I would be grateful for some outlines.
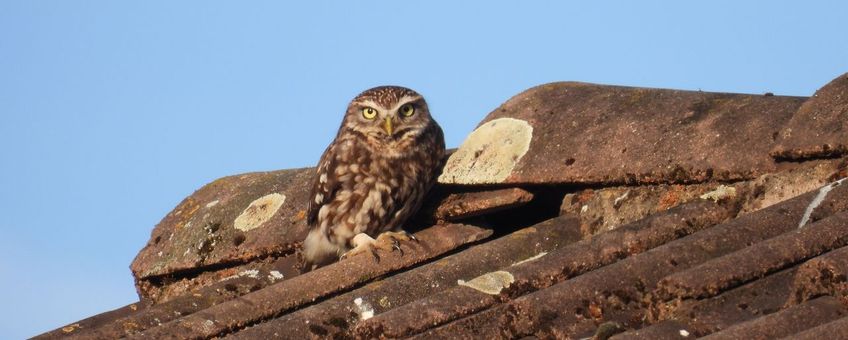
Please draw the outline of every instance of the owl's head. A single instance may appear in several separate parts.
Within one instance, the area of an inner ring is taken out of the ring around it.
[[[392,144],[413,139],[422,133],[432,122],[427,104],[421,95],[410,89],[397,86],[381,86],[366,90],[354,98],[349,105],[341,130],[349,130],[362,135],[375,143]]]

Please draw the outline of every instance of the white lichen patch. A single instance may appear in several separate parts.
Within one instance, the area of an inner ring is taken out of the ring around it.
[[[808,223],[811,216],[813,212],[824,200],[830,191],[837,186],[838,186],[846,179],[844,178],[829,184],[821,188],[816,196],[807,207],[801,220],[799,223],[798,228],[804,227]]]
[[[260,227],[272,217],[282,205],[285,202],[286,196],[278,193],[272,193],[259,198],[250,203],[250,205],[234,220],[234,227],[242,231],[248,231]]]
[[[680,328],[679,333],[682,337],[688,337],[690,334],[687,330],[683,329],[681,329]]]
[[[246,270],[239,273],[239,276],[246,276],[256,279],[254,278],[258,278],[259,272],[258,270],[254,269],[248,269],[250,270]]]
[[[719,185],[715,190],[711,191],[700,196],[701,199],[708,200],[712,200],[716,202],[726,198],[732,198],[736,196],[736,191],[735,187],[723,185]]]
[[[215,200],[210,202],[205,205],[206,208],[210,208],[213,207],[219,203],[219,200]]]
[[[269,277],[268,277],[271,282],[275,282],[277,280],[282,280],[284,277],[284,275],[278,271],[277,270],[273,270],[269,272]]]
[[[501,183],[511,174],[515,166],[529,149],[533,134],[533,128],[527,121],[511,118],[500,118],[488,122],[479,127],[472,132],[454,154],[448,159],[443,172],[439,178],[439,183],[454,184],[478,184]]]
[[[259,275],[259,270],[253,269],[249,269],[240,272],[237,274],[225,277],[220,280],[220,281],[224,281],[237,278],[240,277],[245,277],[245,276],[256,279]]]
[[[354,303],[361,320],[366,320],[372,318],[375,314],[373,307],[369,303],[364,301],[361,297],[357,297],[354,301]]]
[[[534,261],[548,254],[546,253],[548,252],[542,252],[538,254],[529,258],[513,263],[512,266],[515,266],[523,264],[529,262]]]
[[[506,271],[496,271],[481,275],[467,282],[462,280],[457,281],[458,285],[466,286],[484,293],[492,295],[499,295],[503,288],[508,288],[514,281],[514,276],[510,273]]]
[[[215,322],[207,319],[202,324],[203,329],[208,332],[213,330],[214,328]]]

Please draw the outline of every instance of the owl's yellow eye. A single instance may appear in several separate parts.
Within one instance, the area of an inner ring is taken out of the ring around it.
[[[363,109],[362,112],[363,117],[370,120],[375,118],[377,114],[377,112],[375,109],[368,107],[367,107]]]
[[[399,111],[403,116],[408,117],[412,116],[414,113],[414,107],[410,104],[404,104],[399,110]]]

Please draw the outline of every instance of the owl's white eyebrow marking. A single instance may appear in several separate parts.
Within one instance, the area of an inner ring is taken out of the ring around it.
[[[366,100],[360,101],[361,104],[378,110],[379,111],[384,111],[391,112],[395,111],[405,104],[418,100],[422,98],[421,96],[405,95],[399,99],[393,107],[389,108],[384,107],[378,103],[374,101],[370,100]]]
[[[418,100],[422,98],[421,96],[415,96],[405,95],[398,100],[396,106],[392,107],[390,111],[395,111],[399,109],[402,105]]]
[[[365,101],[360,101],[361,104],[372,108],[377,109],[382,108],[382,106],[371,100],[363,100]]]

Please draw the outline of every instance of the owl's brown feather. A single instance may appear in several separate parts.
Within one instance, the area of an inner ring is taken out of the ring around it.
[[[307,214],[307,225],[314,226],[317,222],[318,214],[318,210],[332,198],[334,192],[338,189],[335,177],[329,178],[326,175],[328,170],[335,162],[335,157],[332,143],[324,152],[316,168],[316,173],[313,178],[311,185],[310,200],[308,205]],[[322,182],[320,175],[325,174],[324,180]],[[334,181],[329,182],[330,178]]]
[[[332,261],[351,248],[351,241],[356,234],[363,233],[375,238],[381,232],[398,230],[420,207],[424,197],[434,183],[444,152],[444,137],[441,129],[429,114],[428,107],[421,96],[409,89],[398,87],[379,87],[364,92],[352,101],[336,137],[321,157],[313,181],[307,217],[310,233],[304,243],[304,257],[309,263],[321,265]],[[379,119],[393,119],[396,128],[387,130],[382,126],[382,122],[363,118],[361,109],[372,105],[381,112]],[[409,117],[401,116],[397,111],[399,106],[407,103],[414,106],[416,114]]]

